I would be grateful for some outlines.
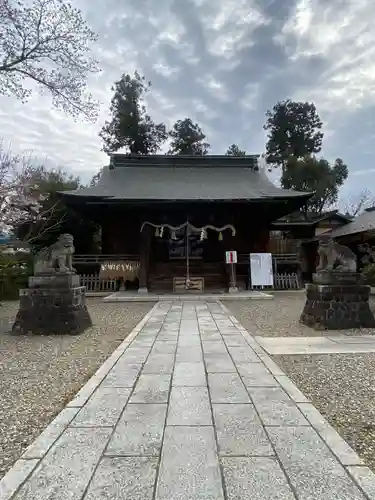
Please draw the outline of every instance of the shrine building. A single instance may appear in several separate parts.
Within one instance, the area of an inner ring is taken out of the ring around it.
[[[228,288],[228,267],[225,263],[225,251],[237,250],[238,259],[237,272],[238,286],[246,289],[248,281],[248,257],[251,252],[267,252],[269,248],[269,236],[272,223],[285,215],[300,209],[309,197],[309,193],[283,189],[274,185],[268,178],[263,168],[259,168],[259,155],[251,155],[239,157],[215,155],[197,156],[112,154],[109,166],[105,167],[96,186],[59,193],[66,204],[101,226],[101,255],[86,256],[86,262],[95,262],[102,266],[104,262],[137,262],[138,268],[136,286],[143,292],[172,292],[199,278],[195,285],[201,290],[220,291]]]

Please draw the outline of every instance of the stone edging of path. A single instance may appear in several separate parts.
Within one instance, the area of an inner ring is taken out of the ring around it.
[[[221,302],[222,309],[227,313],[229,318],[236,327],[245,338],[248,343],[257,354],[261,360],[289,396],[296,404],[305,417],[344,467],[350,476],[354,481],[371,500],[375,499],[375,474],[366,466],[358,455],[340,435],[328,422],[292,381],[270,357],[265,350],[231,313],[229,309]]]
[[[10,500],[15,493],[28,478],[49,450],[65,430],[81,408],[86,402],[103,380],[129,345],[135,338],[152,315],[157,307],[157,302],[152,308],[135,327],[131,332],[79,391],[76,395],[34,441],[14,464],[10,470],[6,473],[0,482],[0,500]]]

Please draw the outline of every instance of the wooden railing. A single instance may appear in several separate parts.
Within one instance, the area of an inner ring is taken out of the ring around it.
[[[296,273],[276,273],[274,276],[274,288],[277,289],[299,289],[303,286],[300,280],[300,276]]]
[[[273,254],[272,256],[274,264],[281,264],[279,263],[288,264],[288,263],[292,264],[300,261],[300,258],[298,254],[281,254],[277,255]]]
[[[272,254],[272,257],[274,265],[280,263],[288,263],[292,264],[300,261],[299,255],[295,253],[291,253],[293,254]],[[238,263],[241,264],[249,264],[249,254],[239,254],[238,257]]]
[[[117,283],[115,279],[102,279],[96,274],[84,274],[80,276],[80,280],[81,286],[85,286],[87,292],[109,292],[107,293],[115,292],[116,290]]]
[[[112,293],[117,290],[117,281],[114,279],[101,279],[98,274],[84,274],[80,276],[81,285],[86,287],[87,292],[105,292]],[[300,289],[302,285],[299,274],[297,273],[274,273],[274,286],[266,288],[273,289],[283,290],[296,289]],[[262,287],[255,286],[251,289],[261,289]]]
[[[139,260],[139,255],[135,254],[75,254],[73,257],[73,263],[78,264],[101,264],[102,262],[111,261],[111,262],[129,260],[133,261],[134,260]]]
[[[302,288],[302,283],[298,274],[299,273],[274,273],[274,287],[267,287],[255,286],[250,288],[256,290],[260,289],[279,290],[297,290]]]

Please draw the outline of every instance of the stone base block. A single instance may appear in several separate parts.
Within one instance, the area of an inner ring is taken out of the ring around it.
[[[188,284],[186,277],[173,277],[173,293],[180,293],[178,292],[185,293],[204,292],[204,277],[191,277]]]
[[[370,309],[369,304],[370,287],[366,285],[332,285],[306,284],[306,302],[302,314],[300,318],[300,322],[317,330],[336,330],[356,328],[375,328],[375,319]]]
[[[313,283],[323,285],[328,285],[332,284],[337,285],[358,285],[362,284],[363,280],[362,275],[356,272],[340,271],[333,270],[331,271],[323,270],[313,274]]]
[[[65,287],[71,288],[76,287],[80,287],[80,275],[73,273],[56,273],[51,274],[51,273],[40,274],[33,276],[29,277],[28,282],[29,288],[49,288],[51,289]]]
[[[13,334],[40,334],[44,335],[61,334],[68,334],[75,335],[81,333],[86,329],[92,325],[91,318],[87,309],[85,297],[85,287],[80,287],[62,288],[32,288],[20,290],[20,306],[12,330]]]

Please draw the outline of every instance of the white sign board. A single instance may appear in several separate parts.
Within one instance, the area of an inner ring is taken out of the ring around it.
[[[273,286],[273,277],[272,254],[270,253],[250,253],[250,262],[251,284],[253,286]]]
[[[229,264],[236,264],[237,262],[237,251],[226,251],[226,263]]]

